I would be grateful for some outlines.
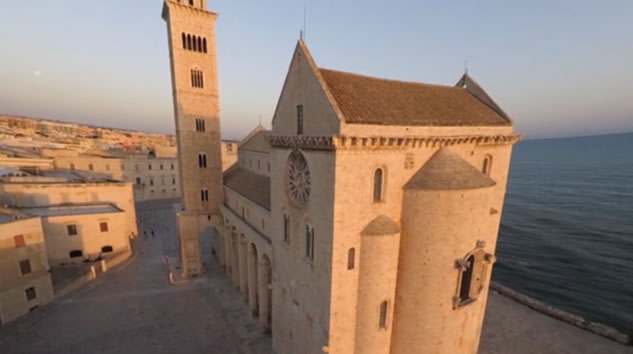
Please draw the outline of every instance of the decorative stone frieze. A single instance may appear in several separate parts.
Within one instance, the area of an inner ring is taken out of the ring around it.
[[[277,148],[299,149],[310,150],[325,150],[327,151],[349,149],[347,150],[362,149],[412,149],[424,147],[444,147],[464,144],[487,145],[498,145],[513,144],[523,139],[522,135],[516,134],[509,135],[478,135],[456,136],[437,136],[395,137],[373,136],[368,137],[348,136],[278,136],[272,135],[265,137],[271,146]]]

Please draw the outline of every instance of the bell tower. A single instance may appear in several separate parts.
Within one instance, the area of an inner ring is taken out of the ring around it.
[[[200,232],[208,226],[215,226],[217,230],[221,230],[222,219],[219,213],[219,206],[223,199],[219,108],[214,27],[217,14],[206,10],[206,0],[165,0],[162,15],[167,25],[174,110],[183,208],[178,214],[178,228],[183,276],[194,276],[203,272],[200,251]]]

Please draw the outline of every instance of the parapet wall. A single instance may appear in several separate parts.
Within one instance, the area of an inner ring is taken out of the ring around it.
[[[631,335],[622,333],[613,328],[600,323],[589,321],[580,316],[567,312],[546,304],[540,301],[515,291],[496,282],[491,282],[490,289],[538,312],[542,313],[559,320],[570,324],[598,335],[625,345],[633,345],[633,338]]]

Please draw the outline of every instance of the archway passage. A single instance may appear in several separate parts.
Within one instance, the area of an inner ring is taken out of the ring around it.
[[[247,260],[247,245],[245,237],[242,233],[239,240],[239,288],[242,295],[244,299],[248,301],[248,297]]]
[[[231,236],[231,243],[232,253],[231,257],[232,271],[232,280],[235,287],[238,288],[239,286],[239,265],[238,244],[239,240],[238,239],[237,229],[233,226]]]
[[[248,290],[249,308],[251,312],[254,316],[259,316],[259,300],[258,277],[258,254],[257,250],[256,245],[251,243],[249,248],[248,267],[249,267],[248,272]]]
[[[267,255],[263,255],[260,264],[259,280],[260,320],[260,324],[261,328],[264,333],[270,333],[272,329],[272,283],[271,262]]]

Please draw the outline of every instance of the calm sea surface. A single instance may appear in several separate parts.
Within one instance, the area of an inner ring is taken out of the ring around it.
[[[627,134],[525,141],[515,145],[497,249],[498,261],[494,267],[493,278],[500,283],[559,308],[582,316],[589,320],[598,321],[628,332],[633,332],[633,133]]]

